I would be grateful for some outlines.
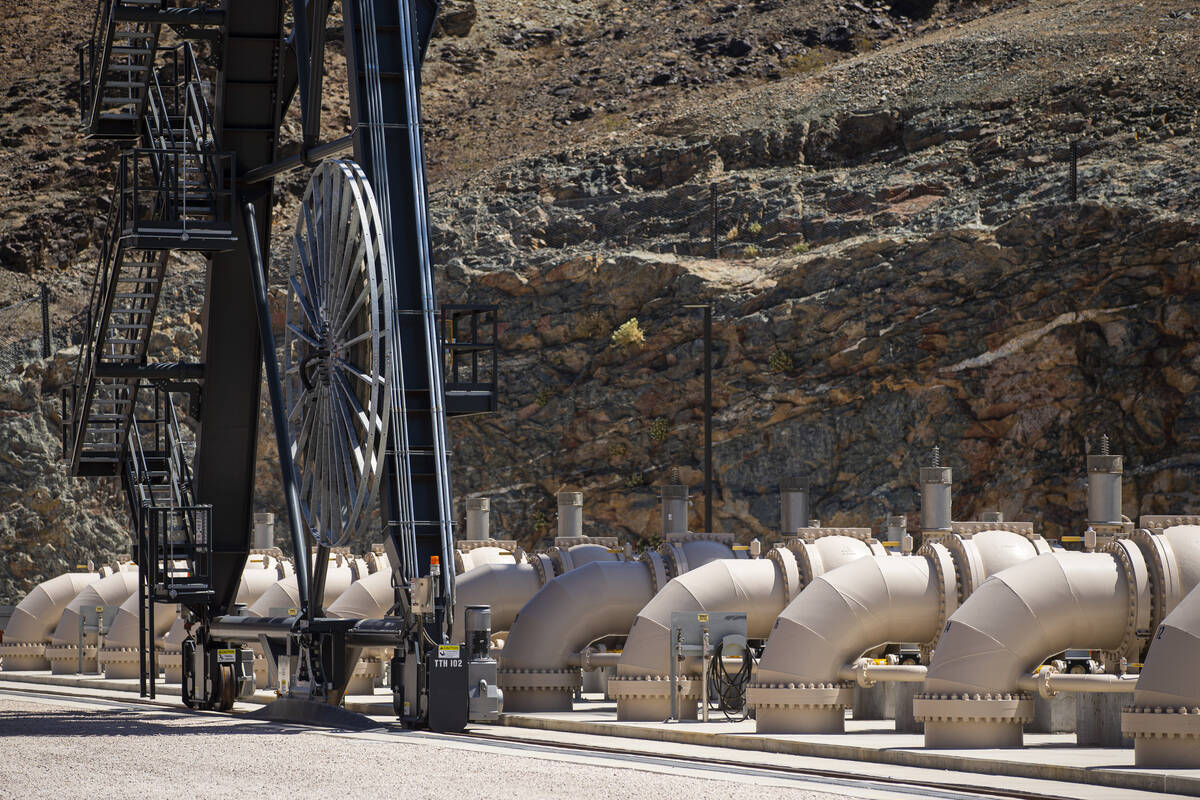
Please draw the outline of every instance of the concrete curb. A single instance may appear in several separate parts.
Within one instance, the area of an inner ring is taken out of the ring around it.
[[[1131,767],[1081,767],[1048,763],[1035,763],[999,760],[992,755],[986,758],[899,748],[881,748],[809,742],[754,735],[717,734],[674,727],[669,728],[649,727],[612,722],[593,722],[505,713],[501,715],[498,725],[571,733],[614,736],[692,745],[712,746],[793,755],[832,758],[906,766],[1059,781],[1123,789],[1200,796],[1200,777],[1137,771]]]

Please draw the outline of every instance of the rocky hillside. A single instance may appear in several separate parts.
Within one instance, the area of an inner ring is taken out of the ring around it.
[[[936,442],[956,469],[958,518],[995,508],[1058,535],[1078,524],[1084,504],[1082,463],[1087,437],[1107,432],[1126,459],[1126,514],[1195,510],[1200,412],[1192,393],[1200,377],[1200,180],[1196,164],[1200,5],[1174,0],[1139,5],[1039,0],[1004,3],[648,3],[634,8],[606,2],[457,2],[430,50],[425,88],[437,262],[445,267],[442,299],[501,305],[501,414],[453,422],[455,491],[492,496],[494,527],[530,546],[553,534],[555,490],[582,489],[590,531],[646,541],[658,530],[655,488],[673,467],[700,484],[702,373],[699,302],[714,305],[716,526],[746,539],[774,532],[778,478],[803,471],[813,475],[816,514],[825,522],[873,525],[885,514],[915,512],[917,463]],[[73,133],[70,15],[56,7],[0,11],[0,58],[6,66],[0,193],[0,304],[30,295],[40,279],[53,285],[57,326],[85,305],[112,151]],[[115,488],[67,478],[57,464],[57,392],[73,362],[68,351],[46,361],[28,360],[0,380],[0,603],[71,562],[124,550],[124,517]],[[196,353],[202,263],[186,259],[176,266],[156,347],[164,355]],[[259,506],[280,510],[265,427],[259,464]],[[283,234],[305,175],[283,180],[274,257],[283,261]],[[324,126],[331,137],[345,126],[344,98],[332,87]],[[19,337],[27,323],[0,314],[0,336]],[[1070,195],[1071,142],[1077,145],[1077,200]]]

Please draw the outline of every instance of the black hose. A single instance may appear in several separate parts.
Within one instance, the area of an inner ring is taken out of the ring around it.
[[[729,673],[723,661],[723,643],[719,643],[716,647],[709,665],[709,709],[722,711],[728,720],[746,719],[746,690],[752,674],[754,659],[748,646],[743,649],[742,664],[735,673]]]

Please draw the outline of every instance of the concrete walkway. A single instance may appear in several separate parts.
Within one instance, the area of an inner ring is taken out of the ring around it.
[[[847,720],[845,735],[757,735],[752,721],[666,722],[617,722],[615,704],[594,698],[575,704],[574,712],[502,714],[500,726],[557,734],[612,737],[639,742],[653,741],[667,745],[719,748],[732,754],[752,752],[926,770],[951,770],[958,773],[1003,776],[1013,779],[1059,782],[1093,788],[1079,794],[1093,799],[1125,797],[1129,791],[1160,793],[1200,797],[1200,770],[1160,770],[1135,768],[1132,748],[1077,747],[1074,734],[1025,734],[1025,748],[982,750],[932,750],[924,748],[922,735],[895,733],[892,721]],[[38,685],[88,691],[96,696],[127,697],[138,692],[138,680],[109,680],[97,675],[51,675],[47,672],[0,672],[0,686]],[[383,719],[393,718],[390,695],[380,690],[375,696],[352,696],[344,703],[349,710]],[[158,693],[165,698],[179,695],[179,685],[158,684]],[[260,691],[247,703],[264,704],[276,699],[274,692]],[[481,730],[496,730],[495,726],[481,726]]]

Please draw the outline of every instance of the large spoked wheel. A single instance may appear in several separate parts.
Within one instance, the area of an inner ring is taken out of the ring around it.
[[[284,343],[284,394],[301,503],[309,530],[320,545],[340,546],[367,524],[384,462],[391,397],[386,352],[392,317],[391,295],[382,242],[382,227],[374,196],[360,166],[346,159],[324,162],[314,173],[304,194],[294,232],[290,267]]]

